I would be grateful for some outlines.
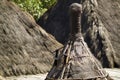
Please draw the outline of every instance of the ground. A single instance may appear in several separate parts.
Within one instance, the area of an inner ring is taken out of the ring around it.
[[[11,77],[7,77],[7,80],[44,80],[47,74],[46,72],[46,74],[42,74],[32,75],[24,75],[16,77],[15,76]],[[120,80],[120,69],[114,68],[116,69],[105,69],[114,80]]]

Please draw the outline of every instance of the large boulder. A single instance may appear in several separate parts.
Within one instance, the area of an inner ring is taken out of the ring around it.
[[[39,19],[37,23],[43,26],[44,29],[51,34],[60,42],[64,44],[67,41],[70,30],[69,27],[69,18],[68,13],[69,13],[68,9],[71,3],[81,3],[83,6],[82,25],[82,31],[84,38],[93,54],[99,59],[104,67],[120,67],[120,33],[119,35],[120,29],[120,1],[118,0],[80,0],[58,0],[56,4],[51,8]]]
[[[27,13],[28,12],[23,12],[20,8],[13,3],[6,0],[0,0],[0,75],[5,76],[17,75],[26,74],[31,74],[44,73],[48,71],[51,67],[52,62],[53,60],[53,56],[52,52],[61,47],[63,46],[54,39],[51,35],[47,33],[38,25],[37,25],[32,16]]]

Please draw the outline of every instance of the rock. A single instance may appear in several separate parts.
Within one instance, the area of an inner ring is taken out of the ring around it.
[[[48,71],[49,71],[50,68],[53,60],[53,56],[52,52],[56,50],[57,49],[62,47],[63,46],[54,39],[51,35],[47,33],[38,25],[36,23],[31,15],[26,12],[24,12],[17,6],[13,3],[6,0],[0,0],[0,74],[3,76],[19,75],[26,74],[31,74],[44,73]]]
[[[82,33],[84,37],[84,38],[93,54],[99,59],[104,67],[120,67],[120,46],[120,26],[120,8],[120,1],[116,0],[104,0],[106,1],[100,0],[58,0],[58,2],[50,9],[39,19],[37,23],[43,27],[46,31],[54,36],[60,42],[64,44],[67,41],[70,30],[68,29],[70,23],[69,22],[68,9],[71,3],[81,3],[83,6],[82,26]]]

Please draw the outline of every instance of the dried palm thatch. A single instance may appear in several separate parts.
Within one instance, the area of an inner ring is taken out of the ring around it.
[[[61,47],[62,45],[55,40],[52,36],[47,33],[38,25],[36,23],[32,16],[26,12],[22,11],[16,4],[10,1],[4,0],[0,0],[0,75],[3,76],[12,76],[25,75],[32,74],[45,73],[49,71],[53,61],[53,56],[52,52]]]
[[[63,44],[68,40],[69,35],[70,31],[69,26],[70,22],[69,19],[68,10],[69,6],[73,3],[78,3],[82,4],[83,8],[81,27],[81,31],[83,35],[84,39],[91,51],[98,60],[99,58],[99,60],[103,66],[103,67],[107,67],[111,68],[116,67],[120,67],[120,44],[120,34],[117,33],[120,33],[120,7],[119,9],[120,4],[120,0],[58,0],[56,4],[51,8],[38,20],[38,24],[42,26],[46,31],[54,36],[57,40]]]
[[[94,57],[88,48],[86,44],[83,39],[83,38],[81,34],[81,28],[80,24],[81,20],[82,7],[81,5],[77,3],[73,3],[70,7],[70,15],[71,19],[70,21],[71,25],[70,23],[71,29],[71,34],[68,41],[64,47],[63,49],[56,50],[56,52],[54,64],[51,70],[48,74],[46,78],[46,80],[67,79],[65,80],[69,79],[73,79],[71,80],[75,79],[82,80],[86,79],[93,80],[108,80],[107,77],[108,79],[108,74],[104,71],[101,65],[98,60]]]

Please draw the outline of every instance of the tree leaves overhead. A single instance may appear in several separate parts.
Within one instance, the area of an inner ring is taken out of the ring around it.
[[[19,5],[22,9],[30,13],[36,20],[49,8],[57,1],[55,0],[11,0],[13,1]]]

